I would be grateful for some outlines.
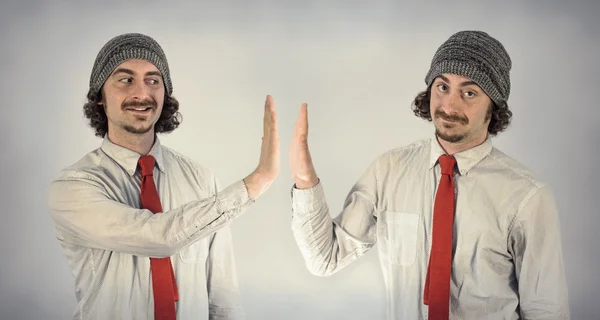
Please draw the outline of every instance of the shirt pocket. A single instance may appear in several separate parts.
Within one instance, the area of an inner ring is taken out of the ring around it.
[[[416,257],[418,227],[420,218],[418,214],[402,212],[385,211],[384,218],[378,225],[378,237],[379,249],[382,253],[382,257],[392,264],[402,266],[410,266],[414,264]]]

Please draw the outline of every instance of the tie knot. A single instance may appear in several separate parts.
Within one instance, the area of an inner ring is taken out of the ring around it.
[[[155,159],[152,155],[149,155],[140,157],[138,162],[140,167],[140,171],[142,176],[153,175],[153,171],[155,163]]]
[[[452,176],[453,175],[454,167],[456,163],[456,159],[452,156],[447,155],[443,155],[439,157],[439,161],[441,169],[441,173],[444,174]]]

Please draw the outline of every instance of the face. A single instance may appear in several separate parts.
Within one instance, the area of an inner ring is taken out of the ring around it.
[[[109,137],[115,137],[119,135],[138,135],[149,134],[154,135],[154,125],[158,120],[162,111],[164,101],[165,91],[162,76],[158,69],[150,62],[143,60],[131,59],[121,64],[114,70],[105,83],[102,89],[103,99],[101,103],[106,113],[108,120],[108,131]]]
[[[436,133],[439,138],[448,142],[466,144],[479,140],[483,141],[487,135],[487,131],[491,116],[492,105],[492,101],[482,89],[469,78],[451,74],[443,74],[436,78],[432,84],[430,98],[430,110],[433,122],[436,129]]]

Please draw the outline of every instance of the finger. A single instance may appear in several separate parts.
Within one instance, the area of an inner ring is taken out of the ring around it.
[[[275,107],[272,97],[268,95],[268,101],[269,99],[267,114],[268,114],[267,119],[267,132],[275,136],[277,135],[278,129],[277,112],[276,114]]]
[[[295,130],[295,135],[299,137],[302,141],[307,139],[308,131],[308,125],[307,104],[303,103],[300,109],[296,123]]]
[[[296,132],[300,131],[303,126],[304,126],[303,123],[304,123],[306,118],[305,113],[306,115],[307,111],[306,103],[303,103],[298,114],[295,125],[295,130]]]
[[[302,121],[301,123],[302,127],[306,133],[307,135],[308,133],[308,118],[307,103],[303,103],[301,107]]]
[[[273,101],[272,96],[268,95],[266,97],[264,110],[263,123],[263,136],[267,135],[270,129],[270,122],[272,121]]]
[[[273,112],[270,112],[270,124],[269,122],[270,127],[270,129],[269,127],[271,133],[276,136],[278,132],[278,124],[277,115],[275,111],[271,111]]]

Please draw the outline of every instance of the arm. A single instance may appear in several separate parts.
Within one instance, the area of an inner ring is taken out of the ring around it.
[[[557,211],[553,196],[550,190],[545,186],[532,191],[532,195],[527,197],[522,205],[510,231],[509,242],[509,247],[515,263],[515,270],[518,283],[521,313],[524,319],[570,319],[569,311],[567,287],[563,262],[561,236]]]
[[[368,251],[376,243],[376,220],[375,216],[377,199],[376,194],[377,187],[376,170],[376,163],[372,164],[369,169],[354,186],[347,197],[342,212],[332,221],[325,199],[324,192],[313,165],[307,141],[308,133],[308,119],[307,104],[303,104],[298,117],[290,150],[290,161],[295,184],[292,190],[292,228],[294,236],[308,268],[311,273],[322,276],[328,276],[341,269]]]
[[[242,319],[244,318],[243,310],[240,302],[237,276],[230,227],[227,226],[215,233],[210,244],[208,257],[206,264],[207,287],[209,303],[209,320]]]
[[[323,188],[320,182],[310,189],[298,189],[294,188],[292,192],[293,206],[292,230],[297,243],[311,273],[321,276],[328,276],[338,271],[367,252],[376,242],[376,184],[375,165],[374,163],[354,186],[347,197],[341,213],[334,219],[331,218],[329,209],[326,202]]]
[[[64,240],[78,245],[151,257],[165,257],[173,255],[186,245],[198,239],[209,235],[224,226],[244,211],[254,201],[249,198],[244,182],[239,181],[211,197],[191,202],[177,208],[155,215],[150,210],[134,208],[111,199],[102,186],[93,176],[75,173],[52,182],[49,192],[48,199],[52,217],[56,225],[58,233],[63,235]]]
[[[263,134],[259,163],[257,167],[250,175],[208,198],[194,201],[164,213],[154,214],[148,210],[132,208],[111,199],[102,186],[101,181],[89,174],[77,173],[66,174],[51,184],[48,199],[52,215],[58,234],[66,241],[84,246],[128,253],[141,256],[162,257],[171,256],[188,244],[198,239],[209,235],[221,228],[244,211],[252,203],[266,191],[279,173],[279,144],[276,115],[272,98],[268,95],[264,105]]]

